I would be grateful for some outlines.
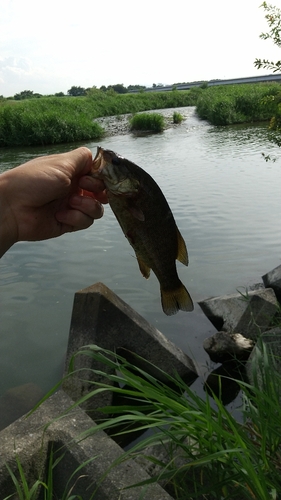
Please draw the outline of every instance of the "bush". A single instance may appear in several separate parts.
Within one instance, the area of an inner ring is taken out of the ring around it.
[[[136,131],[147,131],[157,133],[162,132],[164,129],[165,121],[163,115],[156,113],[142,113],[134,116],[130,121],[131,126],[131,130]]]
[[[173,122],[174,124],[178,124],[182,122],[184,118],[180,113],[175,111],[173,114]]]
[[[265,84],[260,84],[244,84],[217,86],[209,87],[203,91],[198,97],[196,109],[200,118],[205,119],[215,125],[227,125],[236,123],[253,122],[270,120],[274,112],[274,99],[264,99],[268,96],[276,96],[281,86],[275,83]]]
[[[9,104],[0,108],[0,147],[10,146],[41,145],[63,143],[71,142],[79,140],[89,140],[95,138],[100,138],[103,134],[103,129],[86,114],[78,111],[74,112],[74,110],[63,104],[59,106],[56,101],[54,106],[53,103],[54,99],[44,99],[45,103],[41,106],[33,106],[34,102],[29,101],[30,106],[23,104],[27,101],[20,101],[15,105]],[[58,102],[67,102],[61,98],[56,98]],[[51,105],[46,105],[47,100]]]

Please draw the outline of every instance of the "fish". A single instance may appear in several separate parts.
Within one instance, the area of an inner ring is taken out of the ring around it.
[[[180,310],[191,312],[194,308],[193,302],[189,293],[179,278],[176,266],[176,260],[188,266],[188,255],[185,242],[177,226],[172,212],[162,191],[154,179],[142,168],[113,151],[98,146],[96,155],[92,163],[91,176],[103,180],[107,193],[109,204],[125,236],[134,249],[141,274],[148,280],[151,269],[159,280],[162,308],[165,315],[174,315]]]

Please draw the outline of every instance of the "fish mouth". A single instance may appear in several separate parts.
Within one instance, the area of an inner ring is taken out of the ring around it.
[[[91,173],[93,176],[94,177],[98,177],[99,175],[102,171],[106,163],[104,160],[104,151],[102,147],[98,146],[97,149],[97,150],[94,160],[93,158]]]

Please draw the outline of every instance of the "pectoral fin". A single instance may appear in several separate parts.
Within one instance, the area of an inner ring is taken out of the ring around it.
[[[184,264],[184,265],[188,266],[188,255],[186,246],[183,238],[177,227],[177,235],[178,247],[177,260]]]
[[[136,254],[137,259],[140,271],[145,278],[148,279],[150,275],[150,267],[145,263],[143,261],[140,257]]]
[[[138,220],[143,222],[145,219],[145,217],[143,211],[139,209],[134,207],[130,207],[129,210],[132,216]]]

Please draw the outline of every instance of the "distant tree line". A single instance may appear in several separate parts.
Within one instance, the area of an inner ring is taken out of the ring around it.
[[[73,97],[86,96],[96,90],[99,90],[103,92],[114,92],[118,94],[124,94],[133,91],[139,92],[144,91],[147,87],[143,85],[130,85],[126,87],[122,84],[117,84],[106,86],[102,85],[99,89],[95,86],[89,88],[85,88],[80,86],[73,86],[68,90],[66,94],[64,92],[60,92],[50,95],[43,95],[39,93],[36,93],[30,90],[25,90],[15,94],[14,96],[6,98],[9,99],[20,100],[37,98],[46,97],[60,97],[71,96]],[[165,86],[161,83],[157,84],[153,83],[153,88],[161,87]],[[175,88],[179,84],[173,84]],[[0,95],[0,99],[4,99],[4,97]],[[185,82],[181,82],[184,84]]]
[[[122,84],[116,84],[107,86],[101,86],[99,90],[105,92],[109,91],[113,91],[119,94],[124,94],[133,90],[140,91],[144,90],[147,87],[140,85],[130,85],[126,87]],[[73,86],[67,91],[67,95],[63,92],[59,92],[54,94],[55,97],[61,97],[70,96],[75,97],[82,96],[86,96],[89,91],[97,88],[94,86],[91,88],[84,88],[80,86]],[[47,97],[39,93],[36,93],[30,90],[25,90],[15,94],[14,96],[8,99],[21,100],[35,98]],[[4,98],[1,95],[0,98]]]

